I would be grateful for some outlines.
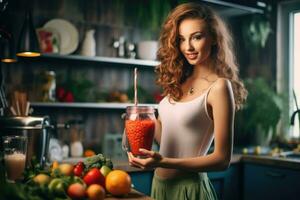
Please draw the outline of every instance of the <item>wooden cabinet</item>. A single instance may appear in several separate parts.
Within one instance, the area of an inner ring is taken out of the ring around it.
[[[246,163],[244,166],[243,187],[243,200],[281,200],[285,199],[292,200],[300,199],[300,193],[299,189],[300,181],[300,171],[277,167]]]
[[[153,175],[153,171],[138,171],[136,172],[131,172],[129,173],[131,177],[132,181],[132,182],[134,189],[147,195],[150,196],[151,192],[152,182]]]

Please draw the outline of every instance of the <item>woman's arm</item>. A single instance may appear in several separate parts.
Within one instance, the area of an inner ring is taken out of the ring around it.
[[[216,83],[209,93],[208,98],[208,105],[211,106],[214,123],[215,144],[213,153],[203,156],[191,158],[168,158],[162,157],[159,153],[142,149],[141,152],[150,157],[145,159],[141,159],[134,157],[129,153],[129,159],[130,163],[144,169],[147,168],[161,167],[178,169],[192,171],[205,171],[222,170],[226,169],[229,165],[231,157],[233,145],[233,138],[234,116],[234,98],[232,89],[230,81],[223,79],[218,79]]]

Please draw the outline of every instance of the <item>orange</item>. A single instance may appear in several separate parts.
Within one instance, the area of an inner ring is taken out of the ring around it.
[[[85,157],[90,157],[95,155],[95,152],[93,150],[87,149],[86,151],[85,149],[84,156]]]
[[[106,185],[106,190],[113,195],[117,196],[122,195],[128,194],[130,192],[131,188],[131,179],[129,175],[129,174],[122,170],[113,170],[106,176],[105,187]]]
[[[87,196],[89,200],[103,200],[105,197],[105,192],[104,188],[100,185],[96,184],[93,184],[89,186],[86,191]]]

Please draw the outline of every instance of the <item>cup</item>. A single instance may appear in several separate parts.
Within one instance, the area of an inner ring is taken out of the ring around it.
[[[142,153],[138,150],[141,148],[151,150],[153,142],[155,129],[155,121],[156,121],[154,108],[149,106],[130,106],[126,108],[125,125],[125,129],[124,129],[122,145],[124,150],[129,151],[135,156],[140,157],[144,157]]]
[[[4,155],[4,161],[6,174],[6,178],[8,182],[14,182],[17,180],[21,179],[25,168],[26,163],[27,143],[27,137],[25,136],[17,136],[13,135],[15,136],[2,136]]]

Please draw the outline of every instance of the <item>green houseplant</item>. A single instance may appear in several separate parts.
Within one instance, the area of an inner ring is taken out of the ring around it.
[[[236,115],[236,132],[235,130],[236,138],[236,142],[245,145],[268,145],[268,144],[274,135],[276,130],[276,126],[279,121],[281,113],[281,110],[279,105],[280,99],[279,95],[269,86],[265,79],[261,78],[255,79],[248,79],[245,81],[245,85],[248,91],[248,97],[245,105],[242,110],[238,111]]]

